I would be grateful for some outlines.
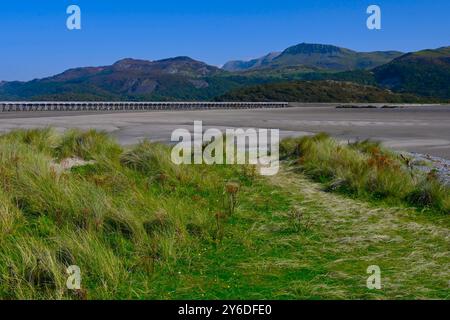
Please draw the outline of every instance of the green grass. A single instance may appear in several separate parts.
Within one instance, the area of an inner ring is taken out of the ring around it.
[[[412,161],[406,157],[399,155],[384,148],[377,142],[367,141],[357,142],[346,146],[324,134],[320,134],[312,137],[292,138],[284,140],[281,145],[281,153],[284,158],[293,161],[294,166],[315,180],[325,184],[326,190],[339,192],[359,198],[380,201],[393,205],[405,204],[432,211],[450,214],[450,188],[445,186],[440,183],[437,176],[432,173],[426,175],[408,164]]]
[[[125,150],[105,133],[73,131],[58,136],[52,129],[13,132],[0,137],[0,299],[297,299],[351,299],[448,298],[449,236],[449,218],[432,205],[425,214],[414,208],[395,207],[358,201],[324,191],[300,173],[283,168],[280,174],[270,179],[255,175],[254,168],[246,166],[174,166],[169,159],[169,147],[146,141]],[[66,267],[75,264],[82,269],[82,291],[71,291],[66,288]],[[378,291],[366,289],[367,267],[373,264],[381,265],[383,290]],[[67,157],[75,157],[94,161],[68,170],[55,170],[55,163]],[[371,145],[355,145],[346,152],[359,152],[361,158],[369,157]],[[405,194],[422,204],[423,197],[405,188]],[[304,157],[305,148],[299,148],[296,140],[288,144]],[[317,137],[310,145],[329,138]]]

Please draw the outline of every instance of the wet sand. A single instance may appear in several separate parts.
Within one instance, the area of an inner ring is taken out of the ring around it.
[[[450,159],[450,105],[432,106],[404,106],[396,108],[357,109],[353,108],[337,109],[338,104],[293,104],[292,108],[278,109],[229,110],[146,112],[107,113],[79,112],[0,113],[0,132],[5,132],[13,129],[52,126],[61,131],[71,128],[79,128],[83,129],[94,128],[110,132],[123,144],[132,144],[145,138],[169,143],[172,130],[179,128],[193,130],[193,120],[202,120],[205,128],[213,127],[221,129],[239,127],[269,128],[280,129],[282,136],[295,136],[323,132],[327,132],[336,137],[344,140],[365,139],[369,138],[381,141],[394,149],[420,153]]]

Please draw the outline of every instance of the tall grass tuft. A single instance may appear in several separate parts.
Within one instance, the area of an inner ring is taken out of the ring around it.
[[[28,147],[38,151],[39,152],[52,153],[57,146],[59,142],[60,138],[57,134],[53,128],[48,127],[41,129],[15,130],[1,136],[0,139],[3,142],[19,142],[27,145]]]
[[[422,208],[428,208],[439,212],[448,213],[450,209],[448,205],[450,196],[450,189],[442,185],[435,177],[426,175],[418,171],[413,171],[403,158],[393,152],[383,148],[380,143],[367,140],[346,145],[335,140],[323,133],[312,137],[292,138],[282,141],[280,148],[282,158],[293,160],[296,166],[309,176],[317,181],[324,183],[329,191],[336,191],[371,199],[385,201],[389,203],[404,203]]]
[[[137,145],[132,149],[124,153],[121,157],[121,163],[125,166],[148,175],[152,175],[170,173],[174,167],[167,155],[166,151],[162,145],[145,140]]]
[[[104,132],[71,130],[59,136],[51,129],[36,130],[20,130],[0,136],[0,297],[15,299],[40,299],[131,298],[137,286],[144,291],[153,273],[171,270],[180,259],[191,260],[188,253],[200,239],[207,241],[215,232],[214,211],[222,206],[224,181],[210,166],[180,167],[173,165],[170,159],[170,149],[166,146],[145,141],[125,151]],[[65,285],[67,277],[66,268],[70,265],[80,266],[82,273],[82,290],[75,292],[68,290]],[[79,167],[55,170],[55,163],[68,157],[77,157],[92,161]],[[134,282],[139,278],[143,282],[129,287],[130,270],[134,275]]]
[[[97,160],[100,158],[114,159],[115,157],[119,156],[122,150],[118,144],[105,132],[100,132],[92,129],[87,131],[82,131],[75,129],[71,129],[64,134],[60,142],[55,149],[55,156],[59,159],[70,157],[78,157],[87,160]]]

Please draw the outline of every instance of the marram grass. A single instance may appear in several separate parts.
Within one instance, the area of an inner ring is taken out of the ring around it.
[[[170,160],[168,147],[146,141],[125,150],[105,133],[94,131],[70,131],[60,135],[48,129],[16,131],[0,136],[0,299],[317,299],[352,299],[448,298],[449,236],[449,216],[441,213],[448,207],[448,194],[430,180],[413,178],[409,171],[389,169],[398,161],[384,150],[376,151],[372,145],[340,146],[325,136],[300,140],[286,140],[282,147],[290,159],[295,159],[305,174],[325,183],[330,190],[344,191],[373,201],[361,202],[327,192],[300,173],[283,169],[279,175],[270,179],[257,176],[255,169],[247,166],[174,166]],[[383,288],[377,292],[366,288],[367,266],[379,264],[383,272]],[[81,290],[68,290],[66,268],[71,265],[79,265],[82,277]],[[55,165],[67,158],[74,158],[86,161],[82,165],[63,170]]]
[[[434,173],[426,174],[409,165],[410,159],[386,149],[376,142],[368,141],[355,142],[349,145],[344,145],[325,134],[320,134],[312,137],[290,138],[282,141],[280,148],[283,157],[291,161],[294,166],[315,180],[324,183],[327,190],[339,192],[365,199],[384,202],[395,205],[401,204],[414,206],[423,209],[446,214],[450,214],[450,188],[442,184]]]

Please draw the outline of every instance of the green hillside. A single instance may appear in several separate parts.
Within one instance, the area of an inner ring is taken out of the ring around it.
[[[386,87],[399,92],[413,92],[420,95],[450,99],[450,47],[445,47],[434,50],[425,50],[407,54],[373,70],[376,81],[381,86]]]
[[[298,81],[258,85],[235,90],[228,93],[217,98],[218,101],[258,101],[262,102],[269,101],[308,102],[376,102],[385,103],[390,102],[394,103],[407,102],[411,103],[416,102],[432,101],[409,94],[400,94],[394,93],[388,90],[370,86],[360,85],[355,83],[329,80],[330,81]]]

